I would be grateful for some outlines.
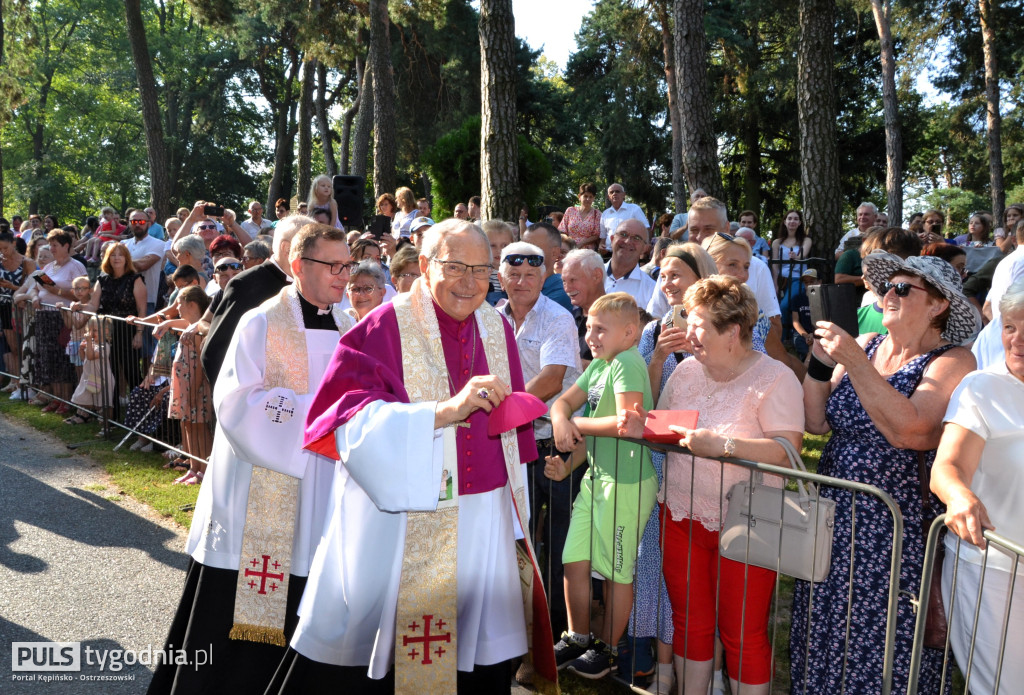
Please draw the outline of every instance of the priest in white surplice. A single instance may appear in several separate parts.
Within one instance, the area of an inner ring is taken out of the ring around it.
[[[489,287],[490,247],[480,227],[454,218],[432,227],[425,236],[419,260],[422,275],[408,292],[368,314],[343,338],[310,410],[306,447],[340,459],[333,486],[331,511],[299,611],[301,619],[270,693],[509,693],[511,680],[510,659],[530,652],[535,668],[552,686],[556,678],[545,599],[528,541],[517,546],[513,533],[513,514],[525,514],[520,464],[537,457],[530,424],[489,436],[490,413],[512,391],[525,390],[514,337],[508,324],[484,300]]]
[[[343,231],[326,225],[308,224],[292,239],[289,257],[294,283],[242,317],[232,338],[213,393],[217,422],[210,464],[198,498],[186,548],[191,559],[183,596],[169,632],[166,649],[185,650],[191,659],[195,649],[206,653],[207,665],[159,664],[148,693],[263,692],[273,675],[297,621],[296,612],[326,516],[334,465],[332,460],[302,448],[306,413],[341,335],[352,326],[352,319],[337,306],[345,292],[351,260]]]

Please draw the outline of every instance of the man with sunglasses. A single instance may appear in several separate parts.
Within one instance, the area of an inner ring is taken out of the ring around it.
[[[499,278],[508,300],[500,310],[513,327],[527,392],[546,402],[549,407],[583,372],[574,317],[540,292],[544,269],[544,255],[540,248],[525,242],[515,242],[502,249]],[[569,489],[573,481],[553,481],[544,476],[544,456],[559,455],[554,446],[550,421],[537,418],[532,426],[540,458],[527,466],[528,494],[534,525],[539,518],[542,506],[547,506],[544,527],[539,533],[535,527],[531,530],[536,545],[546,545],[541,572],[549,591],[554,633],[560,634],[567,626],[563,588],[562,552],[568,531],[572,501],[577,488]]]
[[[123,243],[129,251],[136,271],[142,273],[147,293],[146,317],[155,312],[157,299],[160,289],[160,277],[162,269],[161,259],[164,257],[166,246],[164,242],[149,235],[150,218],[143,210],[137,210],[132,212],[129,218],[129,230],[132,237]]]
[[[639,262],[648,248],[648,227],[636,219],[627,219],[619,224],[609,238],[613,255],[606,265],[605,286],[605,293],[626,292],[635,298],[638,307],[646,308],[654,295],[657,284],[640,266]]]

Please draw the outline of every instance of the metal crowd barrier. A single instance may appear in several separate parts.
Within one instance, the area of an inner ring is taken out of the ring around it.
[[[1024,571],[1024,544],[990,530],[984,530],[987,545],[979,569],[973,569],[970,562],[960,559],[961,538],[955,537],[955,553],[945,548],[942,570],[944,574],[942,590],[948,626],[943,649],[943,685],[940,695],[945,695],[946,674],[956,665],[963,677],[963,692],[978,695],[1018,693],[1022,683],[1004,676],[1004,664],[1011,663],[1017,675],[1022,673],[1020,663],[1024,658],[1024,636],[1020,633],[1024,620]],[[942,541],[946,515],[939,515],[929,530],[918,607],[928,605],[937,560],[943,551],[939,545]],[[918,609],[907,695],[917,695],[926,629],[927,611]],[[1009,558],[1010,571],[989,567],[990,559],[1003,554]],[[1016,641],[1011,644],[1009,637],[1012,626],[1017,626]],[[980,650],[990,649],[995,644],[995,654],[982,654]],[[976,657],[984,657],[986,663],[976,666]],[[961,578],[961,565],[965,565],[963,572],[967,577]],[[1014,603],[1016,589],[1018,602]]]
[[[12,307],[13,328],[3,336],[9,352],[15,355],[16,371],[5,357],[0,373],[19,380],[23,399],[31,389],[72,408],[70,414],[96,419],[101,425],[100,437],[109,438],[119,429],[126,434],[119,447],[135,434],[138,446],[145,442],[201,464],[207,464],[214,434],[211,392],[199,358],[201,342],[179,340],[182,329],[170,328],[176,339],[155,340],[151,324],[130,324],[122,317],[100,315],[84,311],[72,312],[68,307],[42,304],[37,310],[29,303]],[[41,375],[52,379],[42,383]]]
[[[857,515],[859,498],[866,496],[879,502],[892,518],[892,545],[889,549],[889,577],[885,623],[885,638],[881,684],[881,693],[888,695],[892,689],[897,609],[900,598],[900,579],[902,560],[903,519],[898,506],[888,494],[875,486],[741,459],[709,457],[720,462],[719,481],[724,486],[722,474],[726,463],[747,469],[747,479],[752,483],[757,473],[768,473],[780,476],[789,484],[798,481],[816,483],[818,500],[824,487],[847,491],[853,496],[850,522],[851,530],[863,519]],[[550,452],[541,450],[537,470],[531,471],[529,493],[535,513],[530,520],[552,614],[553,633],[556,640],[566,626],[562,609],[564,603],[560,553],[565,540],[563,528],[548,522],[552,515],[567,519],[571,511],[586,464],[582,464],[572,482],[553,483],[543,477],[544,456]],[[781,618],[790,607],[780,604],[780,589],[785,581],[789,585],[793,580],[777,573],[769,622],[773,665],[776,659]],[[850,620],[855,608],[854,577],[855,558],[862,557],[854,541],[855,533],[851,533],[850,572],[846,612],[846,629],[849,636]],[[634,615],[630,616],[626,637],[653,637],[655,646],[660,633],[663,613],[664,574],[662,570],[660,579],[662,586],[658,593],[654,635],[633,635]],[[688,450],[677,446],[650,443],[644,440],[626,440],[659,451],[691,455]],[[770,684],[770,692],[790,692],[788,685],[773,666]],[[636,679],[637,654],[630,655],[629,683],[638,693],[645,683]],[[615,612],[608,596],[604,596],[604,619],[609,621]],[[808,598],[807,615],[812,615],[815,608],[815,591],[812,583]],[[665,525],[661,524],[658,544],[664,561]],[[730,671],[733,678],[742,679],[742,664],[733,664]],[[637,535],[638,546],[648,520],[640,519]],[[692,543],[687,558],[687,583],[689,587],[692,549]],[[844,652],[844,681],[849,670],[858,668],[858,664],[850,663],[846,669],[846,656]],[[592,615],[590,632],[599,637],[598,625]],[[596,591],[591,581],[590,607],[594,606]],[[634,573],[634,607],[637,600],[637,577]],[[673,473],[665,461],[665,473],[671,482]],[[726,507],[719,508],[720,518],[725,519]],[[741,613],[746,614],[746,588]],[[804,644],[804,654],[808,657],[809,645]],[[662,514],[656,504],[654,512],[662,518]],[[739,651],[743,653],[743,639],[741,635]],[[728,490],[720,489],[719,500]],[[870,553],[877,555],[877,549],[869,549]],[[717,597],[721,584],[714,589]],[[691,510],[693,485],[691,480]],[[716,624],[718,620],[716,599]]]

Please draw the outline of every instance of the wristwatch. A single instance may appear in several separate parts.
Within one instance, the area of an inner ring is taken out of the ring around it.
[[[725,441],[723,447],[723,452],[722,456],[725,458],[731,458],[735,451],[735,441],[733,437],[729,436]]]

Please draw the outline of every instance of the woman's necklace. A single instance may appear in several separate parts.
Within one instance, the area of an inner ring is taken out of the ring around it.
[[[476,336],[477,331],[475,315],[471,314],[471,318],[473,321],[473,330],[472,341],[473,345],[469,370],[469,374],[463,384],[463,388],[473,376],[473,374],[475,363],[475,357],[477,345]],[[446,371],[453,396],[459,393],[460,389],[456,389],[450,370],[446,370]]]

